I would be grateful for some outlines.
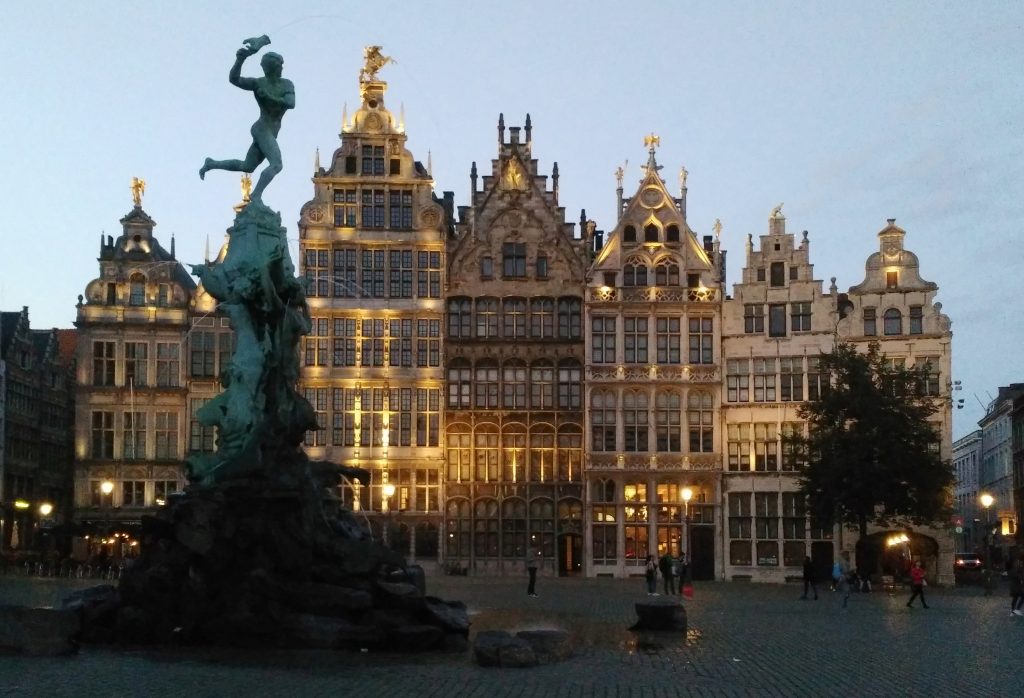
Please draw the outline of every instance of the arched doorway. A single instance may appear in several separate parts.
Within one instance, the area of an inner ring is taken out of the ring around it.
[[[859,572],[868,574],[873,581],[883,576],[890,576],[896,580],[908,579],[911,565],[914,560],[919,560],[926,571],[928,578],[934,579],[938,571],[938,542],[929,536],[909,531],[890,530],[876,532],[857,542],[855,553],[856,566]]]
[[[578,533],[566,533],[559,536],[558,545],[558,576],[575,576],[582,573],[583,557],[582,551],[583,543],[583,536]]]

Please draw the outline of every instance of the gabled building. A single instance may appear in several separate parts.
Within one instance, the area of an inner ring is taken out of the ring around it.
[[[582,373],[584,356],[582,292],[589,254],[588,240],[576,236],[559,201],[558,164],[553,165],[551,177],[541,174],[532,152],[532,124],[528,114],[524,128],[509,127],[507,141],[503,116],[498,119],[498,152],[480,186],[475,162],[472,167],[470,205],[460,208],[460,221],[448,245],[447,317],[445,363],[447,368],[445,512],[445,560],[450,566],[482,573],[521,573],[528,549],[540,550],[543,570],[571,575],[583,570],[583,414]]]
[[[803,401],[818,398],[828,378],[819,369],[819,355],[832,350],[837,316],[835,289],[824,295],[821,280],[815,279],[806,230],[799,242],[786,229],[786,220],[779,206],[769,217],[767,234],[760,236],[757,248],[748,235],[742,278],[723,305],[722,351],[725,367],[722,420],[725,455],[722,504],[725,524],[723,577],[778,582],[801,574],[805,556],[811,555],[817,566],[819,578],[828,578],[833,562],[833,529],[829,522],[809,521],[797,480],[797,461],[784,443],[785,435],[805,433],[805,425],[796,412]]]
[[[681,172],[679,197],[669,193],[655,158],[656,137],[649,137],[649,158],[635,195],[624,199],[620,169],[618,191],[618,222],[594,260],[588,273],[585,303],[585,390],[588,449],[586,457],[588,575],[641,575],[646,555],[689,553],[695,579],[709,579],[721,575],[720,530],[721,468],[724,444],[721,429],[721,315],[724,257],[710,235],[699,241],[686,219],[686,172]],[[687,503],[683,492],[693,495]]]
[[[175,256],[173,239],[168,252],[152,233],[156,223],[141,207],[141,191],[135,188],[133,209],[121,219],[122,233],[117,237],[100,237],[99,276],[88,283],[76,307],[79,345],[76,375],[75,440],[75,518],[93,538],[112,540],[110,535],[135,532],[142,515],[165,502],[168,495],[184,487],[181,463],[186,453],[188,419],[186,354],[191,326],[190,308],[195,282]],[[115,556],[123,551],[122,537],[111,548]],[[191,361],[207,360],[194,352]],[[75,554],[82,556],[86,550],[80,546]]]
[[[375,77],[382,63],[373,63],[369,49],[367,66],[360,72],[360,105],[351,118],[344,116],[339,144],[324,168],[317,162],[313,178],[313,198],[302,206],[299,223],[300,268],[309,283],[307,294],[313,332],[303,339],[300,388],[315,409],[321,430],[309,433],[305,444],[309,457],[370,470],[371,484],[346,483],[340,493],[346,505],[368,520],[376,538],[385,538],[393,548],[422,564],[437,562],[440,536],[442,452],[441,442],[443,394],[442,339],[445,240],[451,202],[435,198],[431,173],[408,151],[405,124],[385,106],[386,83]]]

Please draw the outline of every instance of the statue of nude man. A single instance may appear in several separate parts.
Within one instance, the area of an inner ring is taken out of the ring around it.
[[[223,160],[206,159],[199,172],[201,179],[205,179],[206,172],[214,169],[252,173],[259,164],[266,160],[268,165],[261,174],[251,196],[251,201],[261,201],[262,193],[270,182],[282,169],[282,158],[277,139],[284,113],[295,106],[294,87],[292,81],[282,78],[283,58],[278,53],[268,52],[262,56],[261,65],[266,76],[258,78],[240,77],[241,68],[246,58],[254,54],[270,40],[265,37],[246,40],[245,45],[236,52],[236,59],[229,73],[229,82],[242,89],[252,91],[260,108],[260,116],[250,129],[253,140],[244,160],[233,159]]]

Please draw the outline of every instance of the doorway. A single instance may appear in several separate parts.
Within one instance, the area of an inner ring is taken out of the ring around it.
[[[582,573],[583,558],[582,553],[582,535],[575,533],[568,533],[560,536],[558,540],[558,576],[575,576]]]
[[[695,526],[691,525],[689,533],[689,545],[690,550],[689,559],[692,579],[696,581],[712,581],[715,577],[715,526],[699,525]]]

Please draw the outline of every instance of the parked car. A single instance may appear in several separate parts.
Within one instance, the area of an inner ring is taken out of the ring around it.
[[[984,563],[978,555],[973,553],[955,553],[954,566],[956,570],[979,570],[984,567]]]

